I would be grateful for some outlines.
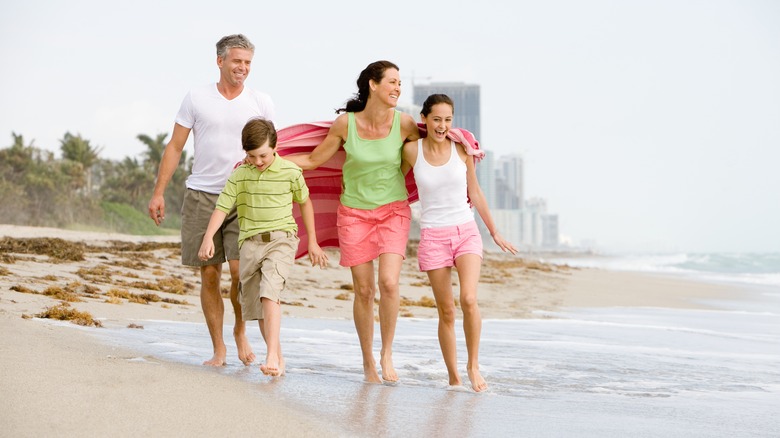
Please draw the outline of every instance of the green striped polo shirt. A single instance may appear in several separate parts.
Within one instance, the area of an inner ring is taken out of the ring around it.
[[[309,197],[309,191],[302,174],[302,170],[295,164],[277,155],[272,163],[265,171],[260,171],[253,165],[243,164],[234,170],[217,200],[216,208],[227,213],[236,205],[240,231],[238,241],[240,247],[245,240],[259,233],[278,230],[297,233],[297,225],[293,217],[293,202],[302,203]]]

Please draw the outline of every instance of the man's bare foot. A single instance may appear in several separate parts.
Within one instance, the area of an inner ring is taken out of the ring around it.
[[[477,366],[473,368],[467,368],[469,378],[472,384],[472,387],[475,392],[481,392],[487,389],[488,387],[485,381],[482,377]]]
[[[260,368],[263,374],[273,376],[280,376],[280,362],[278,356],[274,353],[268,353],[266,357],[266,363],[261,365]]]
[[[382,376],[383,380],[390,382],[398,382],[398,376],[393,366],[392,358],[389,356],[382,356],[380,360],[380,365],[382,369]]]
[[[226,365],[225,354],[215,354],[211,359],[203,362],[203,365],[217,367]]]
[[[252,350],[251,345],[247,339],[245,331],[238,332],[235,328],[234,330],[234,336],[238,352],[238,356],[242,363],[246,366],[250,365],[251,363],[255,361],[256,357]]]

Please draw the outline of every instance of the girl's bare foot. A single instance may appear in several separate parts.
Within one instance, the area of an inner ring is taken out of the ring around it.
[[[266,363],[261,365],[260,368],[263,374],[273,376],[280,376],[279,365],[279,360],[278,356],[274,353],[268,353],[266,357]]]
[[[468,368],[468,375],[471,382],[472,383],[472,387],[475,392],[480,392],[485,391],[488,387],[485,381],[482,377],[477,366],[472,368]]]

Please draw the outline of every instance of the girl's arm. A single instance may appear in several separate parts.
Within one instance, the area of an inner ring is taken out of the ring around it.
[[[476,173],[474,159],[465,153],[465,149],[459,147],[458,151],[462,159],[465,154],[465,161],[467,168],[467,179],[468,195],[473,205],[482,219],[495,243],[502,251],[516,254],[517,250],[513,245],[501,236],[494,222],[485,197],[479,184]]]
[[[401,170],[404,176],[413,168],[416,162],[418,151],[417,144],[417,140],[405,143],[403,147],[402,154]]]

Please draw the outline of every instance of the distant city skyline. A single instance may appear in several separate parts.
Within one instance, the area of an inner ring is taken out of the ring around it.
[[[116,160],[139,157],[146,147],[135,137],[172,132],[175,115],[187,90],[218,80],[214,43],[224,35],[242,32],[258,47],[246,85],[269,94],[277,106],[276,126],[335,119],[335,110],[355,93],[357,74],[371,62],[384,58],[399,65],[403,84],[399,104],[413,105],[413,85],[458,82],[480,85],[479,141],[494,158],[521,153],[524,167],[523,198],[544,197],[549,214],[557,214],[563,242],[595,244],[605,251],[677,252],[743,252],[780,250],[780,172],[776,171],[780,150],[780,2],[761,0],[659,0],[655,1],[593,0],[440,3],[399,0],[392,4],[346,1],[234,2],[218,11],[212,1],[138,1],[120,4],[90,0],[66,2],[8,0],[0,5],[0,54],[8,65],[0,71],[0,147],[12,144],[12,131],[43,149],[58,153],[64,133],[80,134],[101,149],[101,157]]]

